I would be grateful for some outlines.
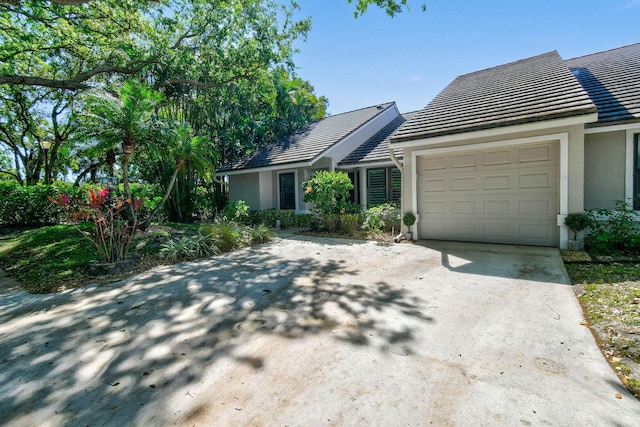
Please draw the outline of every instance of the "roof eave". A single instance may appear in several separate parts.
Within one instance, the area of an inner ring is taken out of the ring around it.
[[[307,161],[301,162],[284,163],[275,165],[259,167],[252,168],[248,168],[232,170],[217,170],[215,174],[224,176],[225,175],[229,176],[236,175],[252,173],[267,171],[290,169],[302,168],[311,166],[311,163]]]
[[[451,132],[443,134],[427,135],[420,135],[404,137],[392,137],[390,145],[394,148],[409,148],[418,146],[439,144],[463,140],[505,135],[509,134],[577,125],[587,125],[585,124],[596,122],[598,117],[597,112],[589,111],[584,114],[567,117],[554,118],[522,123],[511,123],[507,125],[478,129],[463,129],[459,132]]]

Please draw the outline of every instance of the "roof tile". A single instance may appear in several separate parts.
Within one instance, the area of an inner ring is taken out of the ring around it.
[[[460,76],[439,93],[434,100],[397,130],[392,136],[392,142],[445,135],[580,115],[595,112],[596,108],[586,93],[577,82],[560,56],[556,51]]]
[[[587,126],[597,126],[608,125],[612,122],[627,122],[640,120],[640,43],[635,44],[571,59],[566,61],[574,75],[596,105],[598,109],[598,122]]]
[[[384,111],[394,106],[394,102],[390,102],[335,115],[326,117],[310,124],[301,130],[273,144],[260,148],[236,161],[219,168],[217,172],[224,172],[290,164],[302,162],[310,162]]]

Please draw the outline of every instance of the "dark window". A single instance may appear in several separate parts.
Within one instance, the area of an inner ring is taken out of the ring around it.
[[[633,171],[634,175],[634,187],[633,206],[634,210],[640,210],[640,134],[636,134],[634,144],[634,167]]]
[[[388,168],[367,169],[367,187],[368,191],[367,200],[367,207],[372,207],[389,202],[399,202],[401,195],[401,174],[399,170],[394,167]]]
[[[279,205],[280,209],[295,209],[295,192],[296,188],[295,183],[295,175],[292,171],[291,173],[283,173],[279,175]]]

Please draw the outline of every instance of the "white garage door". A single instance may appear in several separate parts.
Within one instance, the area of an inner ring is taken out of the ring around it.
[[[552,246],[557,246],[559,237],[556,217],[558,212],[558,143],[549,143],[488,149],[483,151],[460,152],[429,156],[417,157],[418,186],[419,234],[421,239],[431,239]]]

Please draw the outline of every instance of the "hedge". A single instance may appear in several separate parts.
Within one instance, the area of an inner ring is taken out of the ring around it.
[[[87,200],[87,188],[103,188],[100,186],[86,185],[75,187],[70,183],[57,183],[50,185],[22,186],[14,181],[0,181],[0,227],[29,227],[58,224],[64,220],[62,209],[49,201],[48,196],[55,197],[60,193],[66,193],[72,201]],[[132,194],[137,197],[145,197],[145,205],[139,214],[143,219],[161,199],[162,191],[158,185],[138,184],[132,184]]]

